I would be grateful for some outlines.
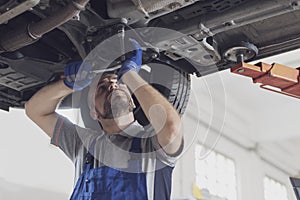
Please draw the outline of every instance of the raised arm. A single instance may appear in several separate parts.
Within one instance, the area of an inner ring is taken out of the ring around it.
[[[26,115],[42,129],[46,133],[51,137],[53,133],[58,116],[55,111],[61,99],[73,92],[73,90],[65,86],[64,82],[62,80],[46,86],[33,95],[31,99],[27,103],[26,101],[25,107]]]
[[[142,63],[142,51],[140,46],[136,41],[132,41],[136,48],[136,55],[124,63],[119,71],[118,75],[122,80],[131,90],[135,95],[143,110],[147,118],[155,130],[157,134],[157,138],[159,143],[164,149],[168,154],[172,154],[176,153],[179,149],[181,145],[183,136],[182,131],[182,122],[180,117],[178,113],[174,107],[168,102],[168,100],[149,84],[140,77],[137,72],[138,72]]]
[[[178,113],[165,97],[163,96],[156,90],[150,85],[141,78],[137,73],[133,71],[128,71],[122,78],[123,82],[133,91],[143,110],[147,118],[155,130],[156,131],[159,144],[161,145],[168,154],[173,154],[177,152],[181,144],[183,135],[182,134],[182,124],[181,119]]]
[[[87,86],[91,83],[90,79],[86,78],[87,73],[85,73],[90,71],[90,66],[84,65],[80,62],[72,63],[66,65],[64,74],[66,78],[65,80],[61,80],[52,84],[46,86],[33,95],[30,100],[26,102],[25,107],[26,115],[40,127],[44,131],[51,137],[52,137],[56,122],[57,122],[58,115],[55,111],[61,100],[65,97],[70,94],[75,90],[80,90]],[[82,74],[82,76],[78,76]]]

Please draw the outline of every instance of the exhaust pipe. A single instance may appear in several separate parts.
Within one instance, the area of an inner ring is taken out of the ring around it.
[[[31,44],[35,42],[45,34],[49,32],[63,24],[72,18],[80,13],[80,11],[84,10],[86,5],[90,0],[73,0],[70,4],[48,17],[36,23],[28,24],[16,30],[12,31],[5,35],[0,38],[0,53],[14,51]]]

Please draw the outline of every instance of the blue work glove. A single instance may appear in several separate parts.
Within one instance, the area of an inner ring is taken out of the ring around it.
[[[118,72],[118,81],[121,79],[122,75],[129,71],[134,71],[138,73],[140,71],[142,63],[142,49],[140,45],[137,41],[133,39],[129,39],[135,48],[136,51],[135,56],[133,56],[125,61],[122,65]]]
[[[64,83],[67,87],[75,91],[78,91],[83,89],[92,83],[92,79],[89,75],[89,74],[91,70],[91,65],[84,63],[80,61],[81,62],[76,62],[70,63],[65,66],[64,73],[65,78]]]

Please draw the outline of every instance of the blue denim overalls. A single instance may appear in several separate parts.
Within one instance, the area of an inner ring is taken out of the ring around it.
[[[107,166],[103,166],[98,168],[93,168],[94,158],[89,152],[93,151],[95,143],[95,139],[91,146],[90,150],[85,156],[86,162],[84,166],[83,171],[76,184],[75,188],[71,197],[71,200],[147,200],[146,173],[133,173],[126,172],[112,168]],[[141,138],[133,138],[131,147],[130,152],[135,153],[142,153],[141,144]],[[128,164],[128,168],[132,171],[133,166],[139,172],[141,171],[141,159],[130,159]]]

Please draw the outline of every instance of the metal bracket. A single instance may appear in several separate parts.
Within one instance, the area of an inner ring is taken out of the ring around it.
[[[21,14],[35,6],[41,1],[39,0],[28,0],[22,3],[13,8],[8,8],[8,10],[2,14],[0,16],[0,24],[2,24],[15,17]]]

